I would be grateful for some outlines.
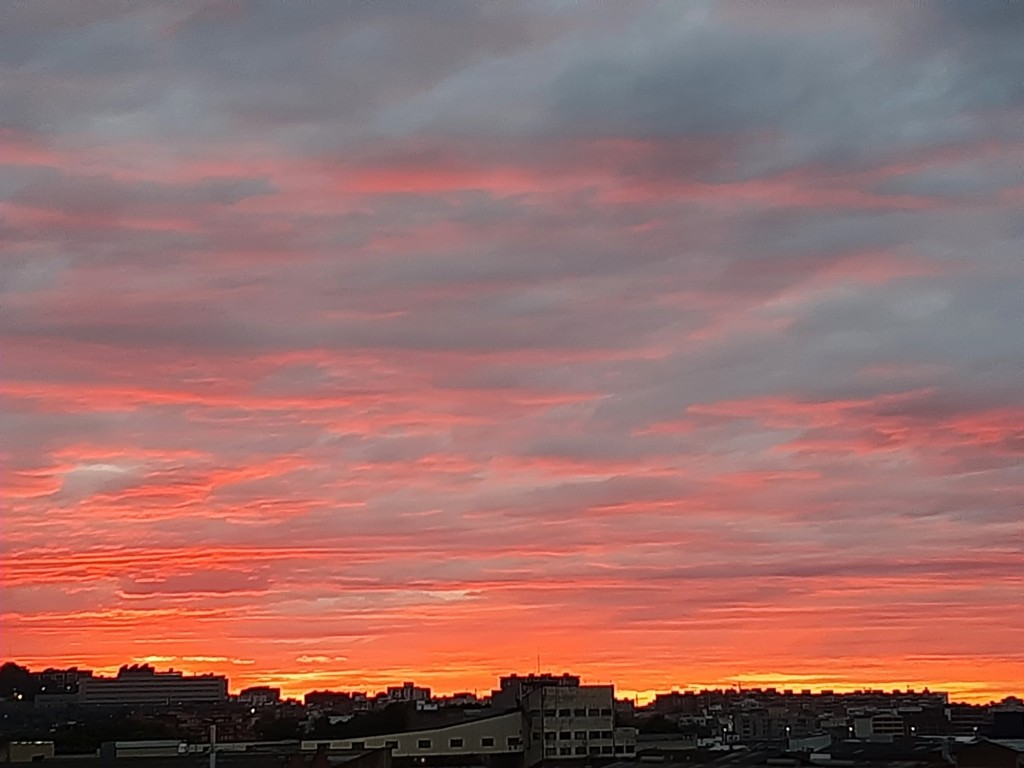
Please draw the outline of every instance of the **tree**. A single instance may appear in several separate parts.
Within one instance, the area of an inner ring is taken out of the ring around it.
[[[0,699],[11,700],[21,700],[30,701],[34,698],[38,688],[38,683],[28,669],[13,662],[6,662],[0,668]]]

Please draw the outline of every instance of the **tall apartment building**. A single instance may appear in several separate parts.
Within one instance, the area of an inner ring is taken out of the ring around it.
[[[78,702],[84,705],[160,705],[218,703],[226,701],[228,684],[227,677],[209,674],[205,675],[185,676],[180,671],[157,672],[149,665],[135,668],[122,668],[116,678],[102,677],[87,677],[79,680]]]

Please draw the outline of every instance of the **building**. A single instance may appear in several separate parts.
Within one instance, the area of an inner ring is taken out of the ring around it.
[[[388,702],[430,701],[431,697],[431,689],[429,688],[416,686],[413,682],[405,682],[400,686],[392,686],[387,688],[386,698]]]
[[[44,694],[54,694],[77,693],[80,680],[94,676],[92,671],[72,667],[67,669],[48,668],[34,675],[38,683],[38,692]]]
[[[946,715],[949,722],[949,734],[955,736],[975,736],[989,727],[992,720],[990,708],[986,706],[956,703],[949,705],[946,709]]]
[[[885,711],[887,712],[867,713],[854,717],[854,736],[859,739],[866,739],[874,741],[891,741],[896,738],[902,738],[907,732],[907,727],[902,716],[897,711]]]
[[[148,665],[140,667],[122,667],[116,678],[102,677],[80,678],[78,700],[81,705],[159,705],[224,703],[227,699],[228,682],[226,677],[217,675],[204,675],[186,676],[176,671],[158,672]]]
[[[515,756],[517,764],[524,750],[523,716],[517,711],[468,720],[452,725],[383,735],[324,741],[304,741],[301,745],[303,750],[359,750],[389,749],[393,758],[412,758],[415,763],[450,764],[463,761],[476,765],[485,757],[490,763],[503,756]]]
[[[106,760],[111,760],[125,758],[168,757],[188,754],[189,746],[187,742],[177,739],[163,740],[122,741],[102,743],[100,750],[100,756]]]
[[[457,722],[391,734],[302,743],[303,749],[320,747],[329,751],[387,748],[398,762],[409,759],[415,764],[532,766],[552,760],[581,763],[608,762],[634,757],[636,753],[636,729],[616,728],[614,722],[614,688],[610,685],[581,685],[578,677],[567,675],[512,675],[501,678],[499,690],[492,697],[492,715],[467,717]]]
[[[239,692],[238,698],[239,702],[245,703],[254,706],[263,706],[276,704],[280,702],[281,698],[281,689],[276,687],[264,686],[255,686],[244,689]]]
[[[0,762],[7,763],[33,763],[54,758],[54,743],[50,741],[13,741],[5,744],[0,752]]]
[[[557,678],[550,676],[539,676],[518,680],[526,731],[525,752],[527,765],[533,765],[542,761],[565,760],[621,759],[626,756],[633,757],[636,749],[636,731],[632,728],[616,729],[614,723],[614,687],[610,685],[580,685],[578,677],[564,675]]]
[[[1014,741],[990,741],[986,740],[962,746],[956,753],[956,768],[1024,768],[1024,740]]]
[[[1024,702],[1014,697],[1009,697],[999,704],[991,708],[991,726],[986,729],[989,737],[994,740],[1024,740]]]
[[[355,708],[355,695],[349,692],[341,691],[312,691],[305,694],[304,699],[304,705],[308,708],[332,712],[338,714],[348,714],[353,712]],[[361,694],[365,698],[365,694]]]
[[[513,674],[499,678],[499,689],[492,692],[491,703],[495,709],[506,710],[521,707],[526,694],[538,687],[579,687],[581,682],[580,677],[564,673],[559,676],[548,674],[531,674],[524,676]]]

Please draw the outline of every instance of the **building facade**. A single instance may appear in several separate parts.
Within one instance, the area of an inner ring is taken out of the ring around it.
[[[524,750],[523,718],[521,712],[510,712],[471,720],[444,727],[416,730],[383,735],[324,741],[302,741],[302,749],[355,750],[389,749],[393,758],[414,758],[419,762],[449,761],[453,758],[463,758],[522,754]]]
[[[526,731],[526,765],[532,765],[545,761],[609,759],[633,757],[636,747],[636,730],[631,728],[616,728],[614,724],[614,687],[610,685],[583,685],[560,682],[554,685],[539,681],[525,687],[521,702]]]
[[[226,677],[217,675],[205,675],[187,676],[175,671],[157,672],[147,667],[134,670],[122,669],[116,678],[102,677],[89,677],[79,680],[78,703],[85,705],[160,705],[220,703],[227,701],[228,682]]]

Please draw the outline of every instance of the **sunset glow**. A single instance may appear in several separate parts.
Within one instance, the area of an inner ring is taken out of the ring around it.
[[[773,686],[794,689],[929,688],[981,703],[1024,692],[1024,45],[1024,3],[682,3],[100,2],[7,2],[0,12],[0,333],[3,658],[33,667],[77,665],[108,673],[127,662],[228,675],[232,690],[267,682],[294,696],[316,688],[375,690],[409,679],[440,692],[490,690],[501,673],[564,669],[643,700],[670,688]]]

